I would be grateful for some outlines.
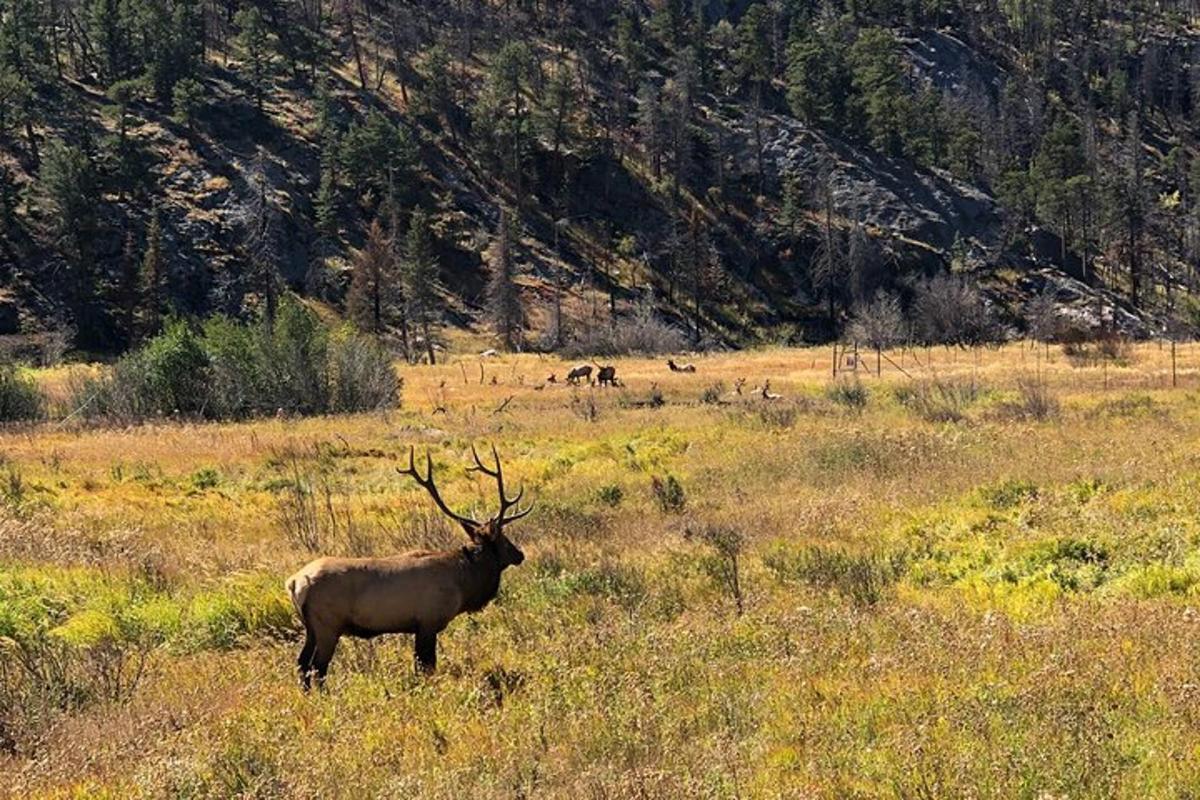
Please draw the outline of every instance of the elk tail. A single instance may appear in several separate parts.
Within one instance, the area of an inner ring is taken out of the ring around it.
[[[294,575],[286,581],[285,586],[293,605],[305,626],[307,627],[307,621],[305,613],[305,602],[311,583],[310,579],[306,576],[296,576]]]

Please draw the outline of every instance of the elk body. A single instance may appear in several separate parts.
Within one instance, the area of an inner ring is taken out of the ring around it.
[[[668,358],[667,365],[672,372],[693,373],[697,372],[694,364],[688,363],[680,365]]]
[[[616,367],[611,365],[599,367],[597,373],[597,381],[600,386],[613,386],[617,385],[616,372]]]
[[[590,379],[593,369],[591,365],[581,364],[571,369],[567,374],[566,379],[568,383],[575,384],[588,381]]]
[[[397,471],[411,477],[428,492],[440,510],[463,528],[472,544],[446,551],[414,551],[387,558],[317,558],[287,579],[285,586],[304,625],[305,640],[297,662],[301,684],[307,691],[314,677],[321,686],[341,636],[367,638],[394,633],[413,634],[416,671],[427,674],[436,668],[437,636],[456,616],[481,610],[496,596],[504,569],[522,563],[525,555],[505,536],[504,526],[527,515],[533,508],[518,509],[523,489],[511,500],[505,493],[500,459],[493,446],[494,467],[486,467],[472,447],[475,465],[469,469],[495,478],[501,507],[494,517],[482,522],[454,513],[441,498],[434,481],[432,461],[427,453],[425,476],[418,473],[412,448],[408,468]]]

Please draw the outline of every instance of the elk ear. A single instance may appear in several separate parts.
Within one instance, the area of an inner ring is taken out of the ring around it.
[[[483,542],[486,537],[486,524],[482,524],[471,522],[463,522],[462,525],[464,531],[473,544],[478,544]]]

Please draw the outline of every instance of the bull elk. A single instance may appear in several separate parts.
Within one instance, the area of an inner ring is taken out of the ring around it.
[[[482,522],[454,513],[442,499],[434,481],[432,460],[427,452],[424,477],[418,472],[412,447],[407,469],[396,468],[400,474],[410,476],[427,491],[439,509],[462,527],[472,544],[444,551],[413,551],[387,558],[317,558],[287,579],[285,586],[304,625],[305,639],[297,661],[302,688],[309,690],[314,674],[321,687],[341,635],[368,639],[390,633],[415,634],[414,654],[417,673],[431,673],[436,667],[437,635],[459,614],[480,611],[496,596],[504,569],[521,564],[525,555],[505,536],[505,526],[528,515],[533,507],[519,508],[523,487],[511,498],[506,494],[500,457],[493,445],[494,468],[485,465],[472,445],[475,465],[467,469],[496,479],[500,508],[494,517]]]

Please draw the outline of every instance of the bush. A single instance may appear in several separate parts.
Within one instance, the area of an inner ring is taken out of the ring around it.
[[[32,421],[42,418],[45,412],[45,397],[34,379],[21,373],[13,366],[7,365],[0,367],[0,422]]]
[[[359,335],[349,334],[334,339],[330,349],[330,360],[334,385],[333,410],[341,412],[376,410],[395,407],[399,404],[402,382],[395,370],[391,354],[374,340]]]
[[[599,488],[596,494],[597,500],[605,505],[612,507],[616,507],[620,505],[624,498],[624,491],[618,484],[609,484]]]
[[[922,419],[931,422],[958,422],[964,419],[966,410],[980,399],[984,391],[976,381],[934,378],[929,380],[915,380],[895,390],[895,396],[900,403]]]
[[[1013,419],[1026,419],[1038,421],[1044,421],[1058,417],[1061,409],[1059,402],[1044,380],[1024,376],[1017,379],[1017,399],[1001,404],[998,409],[1002,417]]]
[[[1065,332],[1062,336],[1062,352],[1073,367],[1093,367],[1107,363],[1116,366],[1128,366],[1133,361],[1133,350],[1131,342],[1114,332],[1102,330],[1098,333],[1075,329]]]
[[[882,599],[886,588],[897,581],[905,571],[905,558],[897,553],[885,556],[873,554],[854,555],[817,546],[796,550],[781,544],[766,554],[764,564],[782,580],[791,580],[822,588],[834,590],[859,606],[872,606]]]
[[[387,351],[373,341],[348,330],[333,332],[300,303],[284,302],[272,326],[262,322],[248,326],[219,316],[209,320],[198,329],[180,320],[169,322],[164,332],[137,351],[126,356],[104,375],[73,380],[70,406],[83,416],[130,423],[171,414],[212,419],[235,419],[282,412],[304,415],[375,410],[399,405],[401,383]]]
[[[562,349],[562,354],[571,357],[601,356],[608,357],[636,354],[651,355],[678,352],[686,347],[686,338],[683,333],[659,319],[648,304],[643,304],[632,317],[617,318],[610,325],[596,324],[582,328]]]
[[[827,396],[833,402],[855,411],[861,411],[866,407],[869,397],[869,392],[865,385],[856,377],[849,379],[841,379],[831,384],[827,389]]]
[[[652,476],[652,489],[656,503],[663,513],[681,513],[686,505],[686,497],[683,487],[676,477],[668,474],[665,479],[656,476]]]

